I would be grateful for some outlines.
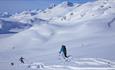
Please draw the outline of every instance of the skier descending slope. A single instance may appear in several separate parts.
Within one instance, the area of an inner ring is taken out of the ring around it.
[[[71,55],[68,55],[67,57],[67,50],[65,45],[62,45],[62,46],[59,52],[59,56],[62,55],[62,56],[65,61],[70,62],[72,58]]]
[[[15,63],[11,62],[11,65],[14,66],[14,64]]]
[[[68,58],[67,53],[66,46],[64,45],[63,44],[59,52],[60,55],[61,53],[64,59],[67,58]]]
[[[24,63],[24,58],[22,57],[18,60],[22,63]]]

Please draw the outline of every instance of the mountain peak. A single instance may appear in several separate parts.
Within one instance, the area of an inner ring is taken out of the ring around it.
[[[60,4],[63,6],[67,6],[72,7],[74,4],[68,1],[65,1]]]
[[[0,17],[7,18],[5,17],[10,17],[12,15],[7,12],[2,12],[4,13],[0,13]]]
[[[98,0],[96,1],[105,2],[114,2],[114,0]]]
[[[51,9],[55,7],[56,5],[57,4],[52,4],[47,8]]]

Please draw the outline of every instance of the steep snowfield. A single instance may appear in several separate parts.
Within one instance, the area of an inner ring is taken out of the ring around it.
[[[57,18],[50,21],[51,22],[44,21],[40,21],[40,20],[30,28],[28,29],[8,37],[4,38],[0,38],[0,69],[3,70],[14,70],[12,69],[19,70],[102,70],[100,69],[107,70],[115,70],[115,52],[114,54],[115,49],[114,44],[115,46],[114,40],[115,42],[115,11],[114,13],[115,7],[115,3],[110,1],[109,2],[105,2],[105,0],[100,2],[101,1],[92,2],[81,5],[74,6],[74,9],[71,11],[65,14],[63,14],[69,18],[69,14],[68,13],[74,12],[73,16],[75,16],[67,20],[65,19],[64,21],[60,20],[62,17],[57,19]],[[59,51],[61,47],[62,43],[63,44],[67,46],[68,55],[72,56],[68,59],[67,63],[60,55],[59,57]],[[24,58],[25,64],[20,64],[19,59],[22,55]],[[79,15],[83,13],[85,13],[85,14],[78,22],[78,18],[77,13]],[[14,62],[14,66],[9,65],[12,62]],[[105,11],[105,8],[107,8],[110,6],[112,7],[110,8]],[[105,6],[102,8],[99,6],[101,5]],[[95,13],[94,17],[91,15]],[[57,7],[61,5],[63,4],[59,4]],[[67,21],[71,20],[71,23]],[[49,17],[44,16],[47,18]]]

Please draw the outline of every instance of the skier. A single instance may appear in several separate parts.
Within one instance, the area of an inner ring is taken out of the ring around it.
[[[11,62],[11,65],[14,66],[14,64],[15,63]]]
[[[22,63],[24,63],[24,58],[22,57],[18,60]]]
[[[62,45],[61,50],[60,48],[59,54],[62,54],[64,56],[64,60],[66,58],[68,58],[67,53],[66,46],[64,45]]]

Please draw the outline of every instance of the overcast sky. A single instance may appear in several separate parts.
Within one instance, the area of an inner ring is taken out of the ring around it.
[[[50,4],[55,3],[53,4],[58,4],[64,1],[74,2],[79,3],[84,3],[90,1],[95,1],[93,0],[0,0],[0,12],[6,12],[4,11],[12,13],[24,11],[22,10],[28,10],[39,9],[43,9],[47,8]]]

